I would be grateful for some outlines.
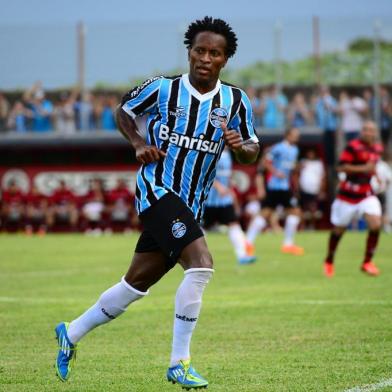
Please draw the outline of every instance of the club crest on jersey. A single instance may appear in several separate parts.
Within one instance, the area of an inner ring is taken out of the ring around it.
[[[228,114],[226,110],[226,109],[218,107],[212,110],[209,117],[210,123],[216,128],[220,128],[222,122],[227,122],[228,118]]]
[[[172,226],[172,233],[174,237],[178,239],[183,237],[185,234],[187,229],[185,224],[182,222],[177,220],[177,221],[174,222]]]

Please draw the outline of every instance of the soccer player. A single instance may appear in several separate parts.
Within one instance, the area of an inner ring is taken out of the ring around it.
[[[348,225],[350,224],[354,217],[359,217],[363,216],[367,223],[369,229],[365,253],[361,269],[365,273],[372,276],[378,276],[379,270],[372,260],[378,242],[381,225],[381,218],[382,214],[380,201],[374,194],[370,182],[372,177],[375,173],[377,160],[379,160],[382,152],[382,146],[376,142],[378,131],[376,124],[371,121],[364,122],[360,137],[349,142],[341,155],[337,171],[345,174],[345,179],[340,183],[337,196],[332,205],[331,212],[331,222],[333,225],[328,244],[328,252],[324,264],[324,272],[327,277],[332,277],[334,274],[334,257],[337,246]]]
[[[232,159],[229,149],[224,149],[216,168],[216,177],[206,202],[206,206],[203,218],[203,226],[207,229],[218,223],[218,224],[227,225],[229,238],[233,245],[237,258],[239,264],[247,264],[252,263],[257,259],[253,256],[247,255],[247,244],[245,234],[242,229],[237,218],[234,206],[234,202],[233,191],[231,186],[232,168]]]
[[[303,248],[294,244],[294,237],[300,222],[300,216],[301,212],[296,199],[292,190],[292,182],[295,178],[297,168],[298,150],[297,144],[300,136],[298,128],[291,128],[286,131],[283,141],[272,146],[268,152],[265,161],[265,168],[267,172],[266,197],[263,202],[262,209],[259,215],[252,220],[247,231],[247,239],[250,246],[248,247],[249,253],[253,253],[254,242],[257,236],[266,226],[276,207],[281,206],[286,210],[286,217],[284,231],[284,241],[281,250],[282,252],[297,255],[301,255],[305,252]]]
[[[57,375],[64,381],[69,378],[78,342],[91,330],[120,316],[131,303],[147,295],[150,287],[157,282],[178,262],[185,271],[183,280],[176,292],[172,349],[170,365],[167,371],[167,380],[186,388],[200,388],[208,386],[208,381],[195,371],[190,361],[190,341],[199,316],[203,292],[213,273],[213,261],[198,223],[203,213],[203,206],[215,176],[216,164],[225,145],[232,150],[238,161],[251,164],[257,158],[259,147],[252,122],[252,110],[249,100],[243,91],[219,80],[220,71],[234,54],[237,46],[235,34],[227,23],[222,20],[206,17],[190,24],[185,34],[185,43],[188,49],[189,73],[173,77],[156,77],[148,80],[124,96],[116,114],[119,129],[129,141],[135,151],[137,160],[142,164],[138,172],[136,190],[136,207],[144,228],[136,246],[135,252],[129,269],[121,281],[105,291],[91,308],[70,323],[61,322],[56,328],[59,350],[56,362]],[[139,135],[134,118],[148,113],[147,126],[147,141]]]

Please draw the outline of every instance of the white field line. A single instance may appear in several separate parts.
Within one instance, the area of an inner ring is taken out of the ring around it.
[[[343,392],[369,392],[374,391],[385,388],[385,387],[392,386],[392,378],[389,379],[381,381],[378,383],[361,386],[359,386],[349,389],[348,389]]]
[[[208,306],[221,308],[243,306],[259,306],[296,305],[345,306],[358,306],[381,305],[392,306],[392,301],[380,300],[369,300],[349,301],[341,300],[343,301],[335,300],[301,300],[281,301],[277,300],[273,301],[264,301],[260,300],[252,302],[235,300],[217,301],[218,300],[210,297]],[[14,303],[38,305],[45,304],[84,304],[89,303],[95,299],[93,298],[88,299],[78,298],[48,298],[26,297],[0,296],[0,303]],[[154,303],[150,303],[144,306],[153,307],[162,307],[162,304]]]

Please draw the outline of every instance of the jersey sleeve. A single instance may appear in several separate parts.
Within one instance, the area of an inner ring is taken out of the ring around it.
[[[354,151],[353,147],[349,144],[342,152],[339,159],[339,164],[349,164],[353,162],[355,158]]]
[[[162,79],[162,77],[153,77],[155,78],[148,79],[138,86],[129,91],[128,93],[123,96],[121,104],[122,109],[133,118],[143,115],[147,113],[152,113],[157,112],[159,91]]]
[[[231,121],[229,125],[230,128],[233,128],[239,131],[242,137],[245,142],[254,143],[258,143],[259,141],[253,123],[253,113],[252,106],[249,99],[245,93],[241,90],[241,100],[239,105],[239,109],[236,114]]]
[[[273,162],[276,157],[277,153],[278,155],[278,151],[279,147],[277,143],[270,148],[268,150],[265,156],[268,161]]]

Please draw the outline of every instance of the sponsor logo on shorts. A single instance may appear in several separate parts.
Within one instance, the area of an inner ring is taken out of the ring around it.
[[[172,233],[175,238],[182,238],[185,234],[187,229],[185,224],[184,223],[179,221],[175,221],[172,226]]]
[[[178,314],[176,314],[176,318],[182,320],[182,321],[191,322],[196,322],[197,320],[197,318],[188,318],[187,316],[183,315],[182,316]]]
[[[227,122],[228,116],[226,109],[218,107],[212,110],[209,117],[210,123],[216,128],[220,128],[222,122]]]

